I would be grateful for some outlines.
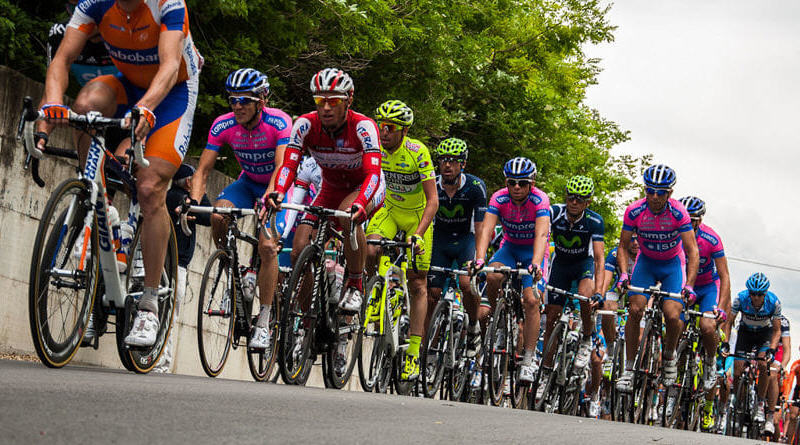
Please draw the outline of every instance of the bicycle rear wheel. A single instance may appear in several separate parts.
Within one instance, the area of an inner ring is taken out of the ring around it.
[[[286,302],[282,310],[280,344],[278,361],[282,379],[287,384],[304,385],[309,375],[313,363],[311,347],[314,340],[317,314],[319,310],[316,306],[316,299],[311,295],[317,266],[317,250],[312,244],[302,250],[293,268],[288,287]],[[302,308],[308,307],[307,311]]]
[[[496,406],[500,406],[503,402],[506,379],[508,375],[509,361],[509,355],[514,353],[509,350],[509,346],[508,336],[512,333],[508,332],[508,326],[509,308],[507,308],[503,300],[498,299],[491,323],[488,330],[490,351],[488,366],[488,390],[490,403]]]
[[[158,309],[159,327],[156,336],[156,341],[151,347],[137,348],[131,348],[124,344],[124,340],[131,328],[139,304],[129,295],[134,292],[141,292],[144,288],[144,272],[141,242],[141,230],[142,222],[140,218],[137,230],[129,249],[126,283],[127,294],[125,312],[117,310],[117,319],[116,336],[118,353],[123,364],[129,369],[137,373],[147,373],[155,367],[161,357],[173,324],[173,315],[177,277],[178,259],[176,239],[173,226],[169,224],[169,237],[166,248],[165,262],[161,270],[161,276],[158,291]]]
[[[197,338],[200,361],[204,371],[210,377],[215,377],[220,374],[227,360],[230,351],[236,310],[235,297],[235,277],[232,270],[231,259],[225,250],[220,249],[211,254],[207,262],[202,278],[198,301],[197,324]]]
[[[78,179],[69,179],[59,185],[48,200],[39,224],[33,247],[29,284],[29,322],[35,350],[42,363],[48,367],[59,368],[69,363],[79,348],[97,291],[99,268],[97,249],[98,242],[96,230],[91,230],[89,248],[84,255],[84,269],[80,270],[80,256],[73,255],[73,247],[84,229],[84,219],[91,209],[90,194],[86,184]]]

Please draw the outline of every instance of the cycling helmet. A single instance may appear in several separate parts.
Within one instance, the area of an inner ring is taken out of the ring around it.
[[[317,94],[329,92],[338,93],[345,95],[352,96],[354,89],[354,85],[352,80],[348,74],[337,68],[327,68],[320,71],[313,76],[310,83],[310,87],[312,94]]]
[[[761,272],[758,272],[753,274],[747,279],[746,286],[749,291],[758,293],[765,292],[769,289],[770,283],[767,277]]]
[[[676,181],[676,174],[671,168],[663,164],[656,164],[647,168],[644,173],[644,183],[647,187],[662,188],[672,188]]]
[[[570,178],[566,185],[566,193],[571,194],[577,195],[583,197],[589,197],[593,195],[594,189],[594,184],[592,179],[588,177],[584,176],[577,175]]]
[[[504,169],[504,174],[506,178],[529,179],[534,179],[537,172],[537,168],[533,161],[525,157],[516,157],[506,162]]]
[[[235,71],[228,76],[226,82],[226,90],[230,93],[252,93],[264,97],[269,91],[269,86],[268,77],[259,71],[251,68],[244,68]]]
[[[389,100],[379,106],[376,111],[376,120],[395,123],[404,127],[410,127],[413,123],[414,119],[413,112],[410,107],[400,100]]]
[[[701,217],[705,214],[706,210],[705,202],[699,198],[692,196],[688,196],[680,199],[679,201],[684,205],[688,212],[691,217]]]
[[[466,160],[468,156],[468,150],[466,142],[458,138],[449,138],[440,142],[435,151],[435,152],[438,157],[453,157]]]

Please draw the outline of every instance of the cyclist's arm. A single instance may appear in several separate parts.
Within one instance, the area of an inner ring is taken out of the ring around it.
[[[731,305],[731,294],[730,275],[727,260],[724,256],[715,259],[715,264],[720,281],[719,300],[718,307],[729,315],[730,315]]]
[[[68,86],[69,80],[69,67],[79,56],[89,38],[89,34],[71,27],[67,27],[63,38],[47,70],[45,89],[45,93],[43,103],[63,103],[63,95]]]
[[[549,248],[550,220],[549,211],[547,215],[537,216],[535,220],[535,226],[534,241],[532,263],[537,265],[541,264],[544,258],[545,252],[548,252]]]
[[[777,318],[773,318],[772,323],[772,338],[770,344],[770,348],[774,350],[777,346],[780,341],[781,332],[780,319],[778,316]]]
[[[681,233],[681,238],[687,259],[687,269],[686,286],[693,286],[696,278],[699,265],[699,252],[695,236],[693,230],[689,230]]]
[[[485,184],[482,180],[478,179],[478,187],[479,192],[475,194],[473,205],[473,211],[474,231],[476,235],[482,230],[484,218],[487,212],[487,204],[488,198]]]
[[[307,117],[300,117],[293,123],[290,135],[290,142],[286,147],[281,165],[276,171],[276,179],[274,185],[274,190],[281,194],[285,194],[291,185],[293,183],[302,159],[302,153],[304,141],[309,132],[311,127],[311,123]]]
[[[620,274],[628,274],[629,254],[629,247],[631,242],[632,236],[632,231],[623,228],[620,235],[619,244],[617,251],[617,266],[620,270]]]
[[[284,220],[285,224],[284,230],[281,237],[287,239],[293,227],[299,211],[292,209],[286,209]],[[290,203],[295,204],[302,204],[303,201],[307,193],[307,189],[299,184],[296,184],[291,195]]]
[[[784,336],[780,338],[783,345],[783,354],[781,366],[785,369],[789,363],[791,359],[791,336]]]
[[[192,183],[191,198],[198,202],[201,201],[206,192],[207,183],[208,177],[215,164],[216,160],[218,156],[218,152],[214,150],[206,148],[201,155],[196,171],[192,178]]]
[[[423,190],[426,197],[426,202],[422,217],[417,227],[415,234],[419,236],[424,236],[424,235],[434,218],[438,210],[439,204],[435,178],[433,177],[422,182]]]
[[[491,241],[495,226],[499,217],[491,212],[487,212],[484,218],[480,231],[476,233],[476,243],[475,260],[486,260],[486,255],[489,243]]]
[[[592,241],[592,245],[594,258],[595,280],[595,287],[594,292],[603,295],[606,288],[605,285],[605,271],[604,266],[605,260],[603,255],[604,253],[604,241]]]
[[[274,165],[282,165],[284,158],[287,146],[287,144],[280,144],[275,149],[275,156]],[[262,198],[266,199],[269,194],[275,190],[276,175],[273,173],[270,178],[268,186]]]
[[[159,63],[159,67],[146,92],[136,105],[142,105],[154,111],[176,84],[180,68],[182,53],[182,47],[185,36],[183,31],[175,30],[161,30],[159,37],[158,51]]]
[[[359,193],[353,203],[365,208],[372,199],[379,187],[381,179],[381,159],[380,134],[374,121],[368,120],[362,120],[356,126],[356,132],[361,142],[363,150],[362,155],[362,170],[364,174],[364,179],[361,185]],[[372,144],[377,141],[376,145]]]
[[[723,330],[726,339],[731,339],[731,330],[734,325],[739,312],[739,299],[737,296],[732,302],[730,311],[729,312],[729,317],[727,321],[723,326]]]

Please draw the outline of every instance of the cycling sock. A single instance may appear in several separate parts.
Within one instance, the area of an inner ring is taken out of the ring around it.
[[[419,358],[419,350],[421,342],[421,336],[417,335],[411,335],[409,339],[409,345],[407,351],[407,355]]]
[[[674,350],[670,351],[666,350],[664,350],[664,355],[663,353],[664,360],[670,360],[675,358],[676,351]]]
[[[143,294],[139,301],[138,308],[139,310],[151,312],[157,316],[158,314],[158,300],[157,289],[152,287],[144,287]]]
[[[472,334],[476,334],[480,333],[480,327],[477,322],[472,322],[472,320],[469,324],[468,328],[468,332]]]
[[[531,349],[525,349],[523,358],[522,363],[523,366],[530,366],[533,360],[535,351]]]
[[[356,274],[348,272],[346,287],[353,287],[357,289],[361,292],[363,292],[362,277],[363,273]]]
[[[714,401],[712,400],[706,400],[705,402],[704,409],[707,413],[713,411]]]
[[[271,309],[271,305],[262,304],[260,307],[260,311],[258,319],[255,326],[262,328],[266,328],[269,326]]]

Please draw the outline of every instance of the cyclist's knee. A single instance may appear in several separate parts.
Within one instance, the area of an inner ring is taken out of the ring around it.
[[[522,298],[523,308],[527,311],[535,310],[538,311],[540,304],[540,299],[534,292],[525,290],[527,291],[523,293],[523,300]]]
[[[700,320],[700,329],[701,333],[704,337],[707,336],[716,336],[716,321],[712,319],[706,319],[704,318]]]
[[[109,87],[101,82],[90,82],[81,90],[71,108],[78,114],[85,114],[90,111],[97,111],[108,117],[113,116],[116,112],[116,103],[114,91]]]
[[[259,242],[258,250],[262,261],[267,262],[274,261],[277,256],[277,247],[275,243],[271,240],[267,240],[262,237]]]
[[[639,305],[631,303],[628,310],[628,315],[629,319],[637,321],[641,319],[644,313],[644,305]]]

